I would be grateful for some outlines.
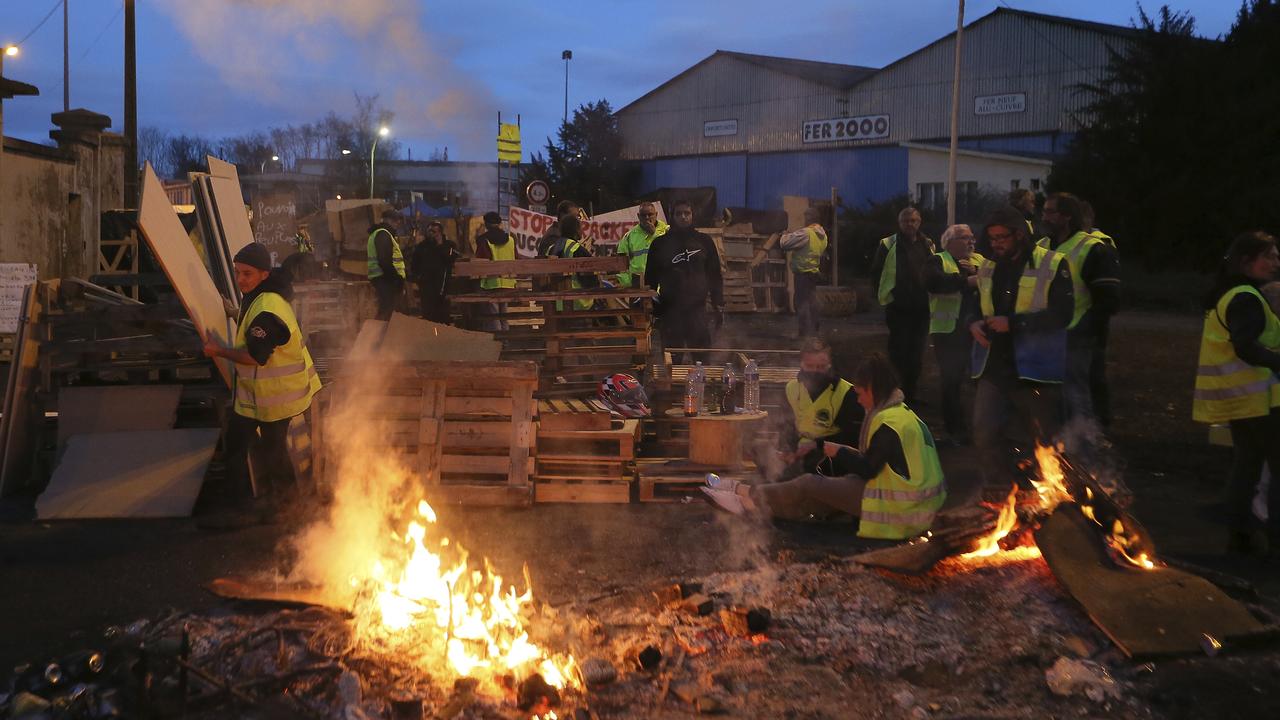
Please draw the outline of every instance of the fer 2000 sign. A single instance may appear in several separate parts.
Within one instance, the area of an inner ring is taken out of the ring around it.
[[[889,137],[890,119],[889,115],[869,115],[863,116],[807,121],[803,127],[803,143],[809,143],[877,139]]]

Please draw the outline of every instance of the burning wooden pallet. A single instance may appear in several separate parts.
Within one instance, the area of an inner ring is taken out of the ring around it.
[[[636,449],[640,434],[640,421],[636,419],[620,420],[615,427],[602,430],[572,430],[539,428],[537,468],[535,494],[535,502],[630,503],[635,475]]]
[[[343,435],[350,432],[349,423],[370,423],[377,427],[375,452],[386,449],[403,456],[427,486],[433,503],[524,505],[530,503],[535,441],[533,430],[533,394],[537,381],[536,365],[522,362],[418,362],[380,366],[376,377],[363,377],[350,373],[338,379],[339,396],[324,404],[319,425],[322,429],[321,477],[333,483],[339,470],[332,453],[339,452]]]

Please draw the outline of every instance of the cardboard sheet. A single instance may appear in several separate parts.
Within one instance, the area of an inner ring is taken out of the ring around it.
[[[212,176],[209,180],[209,184],[213,191],[213,200],[218,216],[226,245],[227,257],[232,259],[244,247],[254,241],[247,210],[243,200],[239,183],[234,179]]]
[[[222,299],[206,267],[196,251],[169,201],[155,172],[148,163],[145,170],[139,214],[139,228],[174,288],[203,340],[214,338],[227,345],[232,344],[234,339],[231,335],[233,322],[229,322],[223,308]],[[232,385],[231,365],[225,358],[220,358],[215,362],[228,388]]]
[[[215,428],[186,429],[73,435],[68,439],[67,449],[46,490],[36,501],[37,517],[41,519],[96,518],[153,518],[190,516],[221,431]]]
[[[181,385],[126,385],[122,386],[82,386],[61,388],[58,397],[58,447],[63,447],[70,436],[91,433],[155,430],[167,430],[173,427],[182,390]]]
[[[406,361],[469,361],[490,362],[499,360],[501,344],[491,333],[470,331],[393,312],[381,344],[382,351],[392,353]]]

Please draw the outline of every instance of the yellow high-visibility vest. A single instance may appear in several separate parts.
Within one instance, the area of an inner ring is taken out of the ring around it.
[[[391,239],[393,266],[396,272],[402,279],[406,277],[406,268],[401,249],[394,234],[384,228],[377,228],[369,235],[367,243],[367,275],[370,280],[383,276],[383,271],[378,261],[376,247],[376,237],[379,232],[386,233]]]
[[[785,395],[794,414],[797,432],[804,439],[813,440],[837,435],[842,429],[835,423],[847,395],[852,388],[852,384],[840,378],[833,386],[829,386],[816,398],[811,398],[809,392],[796,378],[785,384]]]
[[[1101,242],[1088,233],[1079,231],[1066,240],[1054,251],[1065,256],[1069,266],[1073,283],[1074,305],[1073,315],[1069,328],[1075,328],[1085,314],[1092,306],[1090,288],[1085,284],[1082,274],[1082,270],[1091,249]]]
[[[1280,379],[1267,367],[1247,364],[1236,355],[1225,320],[1227,309],[1232,299],[1241,294],[1254,295],[1263,307],[1266,321],[1258,342],[1271,351],[1280,350],[1280,321],[1257,289],[1249,285],[1241,285],[1226,291],[1214,308],[1205,315],[1193,401],[1193,419],[1200,422],[1213,423],[1264,416],[1280,405]]]
[[[954,332],[961,308],[963,291],[951,293],[931,293],[929,297],[930,319],[929,334],[946,334]],[[937,255],[941,260],[943,273],[952,275],[959,274],[959,264],[949,252],[943,251]],[[985,259],[979,253],[972,253],[970,259],[974,266],[981,266]]]
[[[858,535],[865,538],[905,539],[921,534],[930,527],[936,514],[946,500],[944,477],[932,435],[927,426],[906,406],[900,403],[882,409],[866,421],[871,424],[865,435],[868,443],[881,427],[887,426],[898,436],[907,464],[908,476],[899,475],[887,462],[867,484],[861,500],[861,512]]]
[[[804,228],[808,237],[808,241],[806,245],[792,252],[790,260],[790,265],[793,272],[798,273],[820,273],[821,258],[828,245],[828,241],[825,234],[820,234],[814,229],[815,225]]]
[[[513,236],[508,235],[508,241],[501,245],[489,244],[492,261],[510,261],[516,259],[516,242]],[[516,279],[512,276],[502,276],[500,277],[490,277],[482,278],[480,283],[481,289],[496,289],[501,288],[508,289],[516,287]]]
[[[288,342],[274,349],[265,365],[236,365],[237,375],[234,409],[237,414],[265,422],[273,422],[298,415],[310,406],[312,397],[322,386],[290,304],[278,293],[264,292],[253,299],[237,332],[235,346],[239,350],[247,349],[245,333],[259,313],[266,312],[276,316],[284,323],[289,332]]]
[[[1059,331],[1014,334],[1015,360],[1019,378],[1038,382],[1061,383],[1065,375],[1066,328]],[[1037,245],[1031,248],[1030,255],[1019,280],[1014,313],[1021,314],[1042,311],[1048,307],[1049,291],[1053,278],[1062,268],[1065,258],[1060,254]],[[992,294],[992,279],[996,264],[994,260],[986,259],[978,269],[978,285],[980,305],[984,317],[995,316]],[[985,369],[989,349],[975,342],[972,349],[972,370],[974,379],[980,377]]]

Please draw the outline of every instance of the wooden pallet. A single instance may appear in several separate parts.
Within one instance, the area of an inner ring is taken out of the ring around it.
[[[11,363],[14,355],[14,349],[16,345],[16,333],[2,333],[0,336],[0,363]]]
[[[730,475],[710,467],[701,467],[685,460],[666,458],[653,458],[638,460],[638,490],[637,494],[639,502],[684,502],[687,496],[700,501],[703,495],[699,488],[704,485],[707,472],[716,472],[723,477],[732,477],[740,479],[748,479],[754,475],[755,467],[750,463]]]
[[[537,401],[539,430],[608,430],[614,427],[612,413],[589,400],[577,398],[566,398],[564,399],[541,399]]]
[[[535,446],[532,395],[537,383],[536,365],[525,362],[421,362],[385,366],[376,381],[383,384],[390,380],[391,387],[375,387],[356,375],[339,376],[335,383],[338,392],[321,413],[321,477],[333,484],[338,469],[333,453],[341,452],[340,439],[351,422],[374,424],[378,429],[379,447],[404,457],[404,464],[416,470],[431,502],[444,504],[525,505],[531,501]],[[341,418],[342,426],[335,426],[335,418]]]
[[[640,420],[627,419],[606,430],[567,430],[539,428],[538,445],[546,450],[537,457],[535,502],[582,502],[623,503],[630,502],[635,474],[635,455],[640,433]]]

